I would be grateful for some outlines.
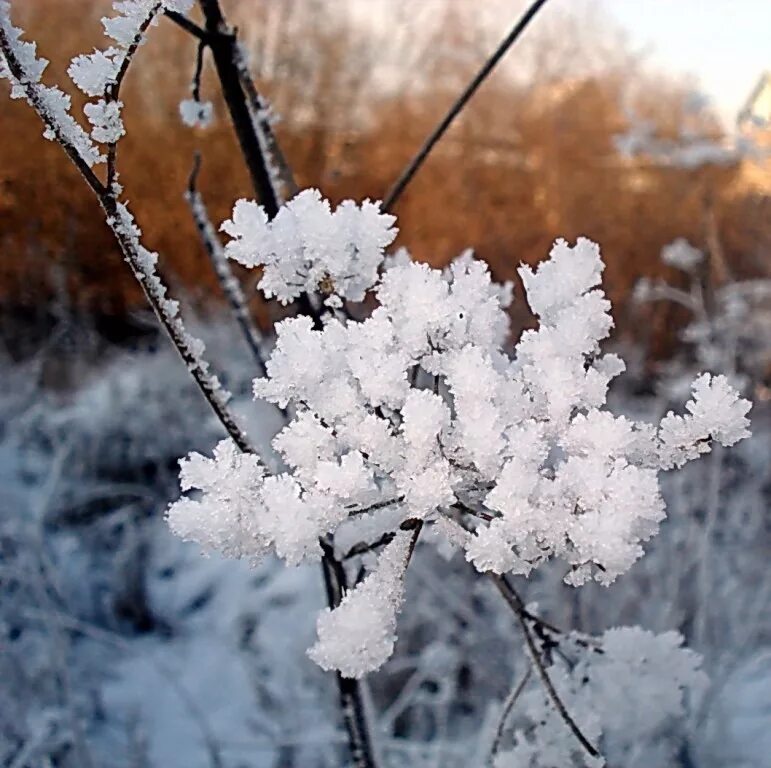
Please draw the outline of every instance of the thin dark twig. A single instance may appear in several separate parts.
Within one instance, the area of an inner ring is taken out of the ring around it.
[[[376,768],[370,729],[367,721],[366,710],[359,679],[345,678],[339,671],[335,674],[341,711],[348,735],[349,747],[354,768]],[[335,558],[333,546],[322,540],[320,542],[323,550],[322,569],[328,605],[333,610],[339,605],[348,587],[345,567]]]
[[[202,243],[209,257],[220,285],[231,308],[233,314],[253,355],[261,376],[266,376],[266,366],[261,347],[261,335],[253,322],[248,310],[246,300],[240,284],[231,269],[220,240],[208,214],[207,208],[197,187],[197,179],[201,163],[200,154],[196,152],[185,195],[187,202]]]
[[[466,105],[480,86],[507,52],[524,32],[541,7],[545,4],[546,0],[536,0],[519,20],[453,104],[440,122],[428,137],[386,195],[382,205],[383,211],[389,211],[400,197],[416,173],[423,164],[434,147]]]
[[[506,724],[515,705],[525,688],[530,678],[532,671],[532,666],[529,664],[527,670],[519,682],[509,695],[504,703],[490,752],[490,760],[492,763],[500,748],[501,743]]]
[[[141,43],[145,33],[156,16],[162,9],[162,0],[158,1],[151,7],[138,29],[124,55],[115,78],[106,90],[105,99],[106,103],[112,103],[118,100],[121,87],[135,54]],[[117,142],[113,141],[108,143],[107,160],[107,178],[106,185],[108,190],[112,190],[116,180]]]
[[[352,516],[365,514],[373,511],[391,506],[400,503],[404,502],[404,496],[400,496],[393,498],[377,502],[365,507],[353,508],[348,510],[348,514]]]
[[[564,704],[553,684],[536,645],[526,617],[523,613],[521,600],[505,579],[498,574],[488,573],[489,576],[515,614],[522,629],[531,660],[537,671],[543,686],[561,718],[587,753],[593,757],[599,757],[600,753],[584,735]]]
[[[133,58],[141,43],[145,33],[156,16],[161,11],[162,5],[162,0],[157,0],[155,4],[150,8],[146,17],[140,25],[132,41],[127,49],[115,78],[109,87],[108,91],[110,98],[114,100],[118,98],[120,89],[124,79],[133,60]]]
[[[201,98],[201,81],[204,57],[204,53],[206,46],[206,40],[200,40],[197,46],[196,61],[191,89],[193,98],[196,102],[200,102]]]
[[[451,507],[477,518],[490,522],[496,519],[496,516],[482,510],[475,510],[464,504],[455,504]]]
[[[345,561],[357,556],[362,555],[388,544],[395,538],[395,532],[387,532],[372,542],[360,542],[354,545],[341,558]]]
[[[208,33],[202,28],[182,14],[178,12],[166,9],[164,12],[165,16],[185,31],[202,41],[208,41]]]
[[[388,544],[395,538],[396,533],[392,531],[385,533],[372,542],[359,542],[348,550],[342,557],[343,562],[356,556],[361,555]],[[409,518],[400,524],[399,530],[404,531],[414,531],[407,557],[408,563],[411,558],[419,534],[423,524],[423,521],[416,518]]]

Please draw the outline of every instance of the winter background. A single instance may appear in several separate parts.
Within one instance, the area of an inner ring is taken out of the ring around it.
[[[753,401],[751,438],[728,450],[718,450],[662,481],[669,516],[639,562],[611,586],[566,587],[556,566],[517,580],[520,592],[555,624],[598,635],[614,625],[637,624],[656,633],[676,629],[699,655],[711,683],[685,717],[625,758],[634,766],[765,768],[771,752],[771,600],[769,508],[771,489],[771,81],[755,56],[754,31],[770,19],[760,3],[736,3],[734,24],[720,41],[737,59],[728,77],[707,66],[718,3],[678,11],[641,30],[628,3],[567,4],[552,0],[541,22],[472,104],[397,211],[400,240],[416,257],[441,267],[469,246],[490,262],[496,280],[513,279],[519,262],[536,263],[557,236],[586,234],[602,244],[617,327],[607,349],[619,351],[629,367],[610,392],[613,409],[654,423],[684,399],[696,372],[725,373]],[[209,454],[222,431],[134,288],[67,166],[40,137],[22,106],[3,100],[0,110],[0,687],[0,765],[16,768],[264,768],[340,766],[345,742],[332,679],[306,658],[324,596],[317,565],[288,568],[270,558],[256,567],[211,555],[171,535],[163,514],[179,494],[178,459],[194,449]],[[295,0],[280,7],[256,0],[222,4],[239,24],[258,81],[280,117],[276,128],[303,186],[317,186],[331,198],[379,199],[414,148],[522,8],[520,3],[471,4],[441,0],[420,6],[395,0],[341,3]],[[410,566],[395,655],[367,681],[384,766],[484,766],[502,702],[522,675],[526,659],[513,615],[462,556],[423,544]],[[194,44],[161,28],[127,87],[126,103],[139,102],[124,178],[155,247],[170,252],[174,292],[196,311],[190,327],[202,338],[252,437],[265,447],[282,424],[275,408],[252,401],[253,358],[221,301],[181,199],[194,147],[204,151],[202,185],[220,222],[243,190],[224,109],[212,92],[214,119],[210,127],[184,127],[178,113],[195,64]],[[74,53],[100,45],[99,22],[109,2],[14,3],[14,12],[61,71]],[[266,332],[282,311],[259,300],[244,272],[254,314]],[[685,25],[701,43],[689,57],[671,47],[672,26]],[[527,322],[518,282],[511,312],[515,332]],[[646,701],[644,684],[628,695]]]

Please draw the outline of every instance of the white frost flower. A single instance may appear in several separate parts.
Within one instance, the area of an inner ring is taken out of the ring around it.
[[[217,445],[212,460],[195,453],[180,462],[180,482],[183,491],[199,490],[200,498],[184,497],[171,505],[167,512],[167,519],[172,530],[183,539],[196,542],[206,551],[219,551],[229,556],[259,559],[268,547],[259,525],[261,511],[258,502],[265,477],[264,467],[256,457],[240,452],[232,441],[224,440]]]
[[[179,103],[179,111],[182,121],[186,126],[196,128],[207,128],[211,123],[213,118],[214,108],[212,102],[193,99],[185,99]]]
[[[366,201],[359,205],[346,200],[333,211],[316,189],[301,192],[283,207],[270,223],[262,207],[251,201],[239,200],[234,207],[232,218],[222,224],[221,229],[233,238],[226,248],[227,255],[247,267],[264,266],[264,273],[259,286],[268,298],[275,296],[284,304],[296,298],[303,292],[313,292],[319,289],[353,301],[362,301],[365,292],[376,283],[378,269],[384,258],[384,250],[395,238],[394,217],[380,212],[379,205]]]
[[[713,440],[725,446],[730,446],[749,436],[749,421],[746,416],[752,405],[746,400],[739,397],[737,393],[729,384],[725,376],[713,376],[704,373],[692,385],[693,398],[686,404],[687,415],[677,416],[670,411],[661,422],[659,432],[661,465],[665,468],[678,467],[704,453],[710,452]]]
[[[67,71],[71,79],[82,92],[91,97],[97,97],[104,96],[109,87],[114,83],[120,67],[122,59],[120,52],[117,48],[109,48],[103,51],[95,49],[93,53],[79,55],[73,58]]]
[[[89,103],[84,106],[84,112],[92,126],[91,136],[96,141],[102,143],[115,143],[124,135],[125,131],[121,117],[122,101],[108,102],[101,99],[95,103]]]

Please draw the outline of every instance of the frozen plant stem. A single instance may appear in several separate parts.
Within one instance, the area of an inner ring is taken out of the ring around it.
[[[205,19],[206,40],[211,52],[222,91],[256,195],[271,219],[278,211],[281,202],[277,197],[259,137],[256,132],[243,86],[238,64],[240,57],[237,38],[234,30],[229,27],[222,13],[218,0],[198,0]]]
[[[529,665],[525,673],[516,686],[509,695],[503,705],[495,736],[490,752],[490,761],[492,765],[500,747],[506,724],[515,705],[529,681],[532,671],[532,666]]]
[[[521,598],[508,583],[504,577],[491,572],[489,576],[503,597],[516,616],[524,635],[529,656],[540,678],[546,692],[561,718],[588,754],[592,757],[596,758],[600,756],[599,750],[588,741],[569,712],[556,690],[552,682],[527,622],[527,618]]]
[[[348,735],[350,752],[354,768],[376,768],[370,730],[366,718],[366,710],[363,699],[361,686],[358,680],[344,677],[338,670],[335,674],[337,683],[340,707]],[[328,605],[333,609],[339,605],[347,588],[347,579],[344,566],[335,558],[333,548],[325,542],[322,542],[323,556],[321,562]]]
[[[105,94],[105,102],[110,103],[118,101],[121,86],[130,66],[134,56],[139,47],[148,28],[162,8],[162,0],[157,0],[138,29],[135,36],[127,50],[115,79]],[[107,188],[111,191],[117,179],[116,163],[117,159],[117,141],[112,141],[108,144],[107,165]]]
[[[246,341],[254,357],[260,376],[266,376],[265,363],[260,346],[261,336],[249,313],[244,293],[225,256],[224,249],[208,214],[207,208],[197,187],[197,179],[201,163],[200,154],[196,153],[185,196],[202,243],[211,262],[220,285]]]
[[[241,450],[255,453],[254,447],[227,407],[225,394],[219,387],[217,382],[208,372],[204,362],[193,349],[180,321],[169,313],[164,305],[165,300],[165,289],[160,279],[153,280],[143,267],[137,244],[123,224],[121,213],[113,190],[101,182],[55,121],[51,119],[39,97],[34,85],[25,80],[23,69],[2,29],[0,27],[0,48],[10,71],[23,88],[28,101],[52,135],[78,169],[89,187],[96,196],[106,215],[107,223],[134,275],[142,287],[148,301],[202,392],[227,432]]]

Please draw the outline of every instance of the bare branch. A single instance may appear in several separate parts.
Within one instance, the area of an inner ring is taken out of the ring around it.
[[[228,26],[222,13],[218,0],[199,0],[206,24],[207,42],[211,50],[220,84],[252,183],[255,193],[270,218],[275,217],[280,204],[275,194],[261,144],[253,123],[237,62],[239,58],[238,44],[235,31]]]
[[[206,43],[204,40],[200,40],[197,47],[196,60],[195,68],[192,83],[192,97],[196,102],[200,102],[201,81],[204,57],[204,52],[206,47]]]
[[[384,198],[382,209],[387,212],[393,207],[417,172],[423,164],[432,150],[484,81],[507,52],[524,32],[541,7],[545,4],[546,0],[537,0],[531,5],[453,104],[440,122],[428,137]]]
[[[141,43],[145,33],[156,16],[161,11],[162,5],[162,0],[156,0],[156,2],[150,9],[146,17],[140,25],[135,35],[125,53],[115,79],[108,89],[108,96],[110,100],[117,100],[120,90],[123,81],[133,60],[133,58]]]
[[[150,8],[146,17],[142,22],[124,55],[114,81],[109,86],[105,94],[105,102],[110,103],[118,100],[121,86],[135,55],[141,43],[145,33],[156,16],[161,11],[162,5],[161,0],[156,0],[155,4]],[[106,185],[108,190],[112,190],[117,178],[116,164],[117,160],[117,141],[108,143],[107,164],[107,176]]]
[[[342,562],[347,560],[374,550],[390,543],[396,537],[396,532],[390,530],[372,542],[359,542],[348,550],[342,558]],[[409,518],[400,524],[399,530],[404,531],[414,531],[408,552],[407,559],[408,564],[412,556],[418,537],[423,525],[423,521],[416,518]]]
[[[163,14],[182,29],[200,40],[204,42],[208,40],[208,33],[202,28],[182,14],[178,12],[166,9]]]
[[[345,561],[372,551],[388,544],[394,539],[396,534],[393,532],[387,532],[372,542],[360,542],[351,547],[343,556],[341,560]]]
[[[490,572],[489,576],[515,614],[522,629],[529,654],[544,687],[559,715],[587,753],[593,757],[599,757],[600,753],[584,735],[562,701],[552,682],[542,658],[540,652],[536,646],[521,599],[516,592],[502,576]]]

